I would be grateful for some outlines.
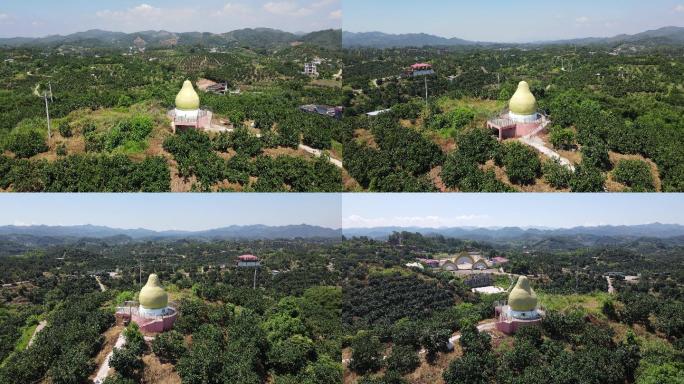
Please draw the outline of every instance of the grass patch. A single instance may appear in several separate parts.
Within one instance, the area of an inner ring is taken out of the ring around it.
[[[499,287],[506,290],[507,289],[511,286],[511,281],[508,276],[501,275],[497,275],[495,278],[494,282],[494,286]]]
[[[15,351],[19,352],[20,351],[25,350],[28,346],[30,340],[36,329],[39,324],[32,324],[34,325],[26,326],[22,329],[22,333],[20,337],[17,341],[15,345]]]
[[[344,149],[343,144],[334,140],[332,140],[332,152],[341,158],[342,158],[344,153]]]
[[[594,315],[602,316],[602,307],[605,302],[610,300],[611,296],[607,293],[603,292],[598,292],[580,295],[580,294],[565,295],[555,294],[547,294],[542,292],[538,292],[540,302],[547,310],[556,311],[561,311],[578,308],[583,309],[586,313]]]
[[[437,105],[446,113],[462,107],[466,107],[472,109],[476,114],[476,119],[481,118],[485,119],[492,115],[501,111],[505,107],[506,103],[505,101],[491,100],[483,100],[470,98],[454,99],[446,97],[442,97],[437,101]]]
[[[148,141],[134,141],[130,140],[125,142],[120,146],[114,149],[111,153],[115,154],[132,155],[141,153],[145,151],[149,146]]]

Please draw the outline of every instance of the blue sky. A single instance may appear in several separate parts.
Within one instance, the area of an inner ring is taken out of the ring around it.
[[[198,31],[219,33],[249,27],[266,27],[280,29],[292,32],[306,32],[331,28],[341,28],[341,0],[201,0],[197,1],[163,0],[23,0],[1,0],[0,5],[0,37],[28,36],[33,37],[54,34],[65,34],[92,29],[99,29],[128,32],[135,32],[145,30],[166,30],[176,32]]]
[[[390,197],[380,194],[345,194],[342,198],[343,228],[363,228],[387,226],[414,227],[503,227],[507,226],[563,228],[581,226],[646,224],[657,222],[669,224],[684,224],[684,196],[680,194],[395,194]]]
[[[338,229],[341,225],[341,198],[335,194],[0,194],[0,225],[78,225],[87,224],[108,226],[118,228],[144,228],[156,230],[202,230],[234,225],[264,224],[273,226],[307,224]]]
[[[347,228],[387,226],[418,227],[498,227],[508,226],[565,228],[577,226],[626,225],[653,223],[684,224],[684,197],[680,194],[0,194],[0,225],[76,225],[89,224],[123,228],[145,228],[157,230],[201,230],[233,225],[265,224],[270,225],[307,224],[333,228]]]
[[[415,33],[420,32],[479,41],[521,42],[595,36],[612,36],[624,33],[632,34],[665,26],[684,26],[684,0],[568,0],[564,1],[548,0],[481,0],[477,1],[451,0],[343,0],[343,30],[355,32],[379,31],[389,33]]]

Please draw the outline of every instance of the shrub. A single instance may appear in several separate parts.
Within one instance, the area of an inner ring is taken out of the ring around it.
[[[613,173],[615,180],[627,186],[632,192],[654,192],[655,188],[650,166],[646,162],[639,160],[621,160],[618,163]]]
[[[129,378],[135,377],[136,373],[143,368],[143,363],[141,357],[128,348],[121,348],[115,350],[112,355],[110,360],[110,364],[118,373],[124,377]]]
[[[257,137],[250,134],[246,127],[236,129],[234,132],[227,134],[223,134],[218,137],[219,145],[217,146],[215,141],[215,146],[217,150],[225,152],[230,146],[239,154],[251,157],[261,154],[262,148],[262,141]]]
[[[581,164],[577,168],[570,182],[571,192],[605,192],[605,177],[600,170],[590,165]]]
[[[144,337],[140,331],[136,323],[132,322],[123,332],[126,342],[125,348],[130,350],[136,355],[140,355],[146,350],[147,346],[145,342]]]
[[[607,144],[603,140],[593,137],[582,147],[583,163],[595,168],[602,170],[609,170],[612,165],[610,161]]]
[[[351,344],[352,351],[351,362],[349,366],[351,370],[360,373],[374,372],[381,368],[383,364],[382,359],[382,345],[377,337],[371,335],[366,332],[360,332],[353,340]]]
[[[89,131],[84,135],[85,141],[85,148],[86,152],[91,152],[95,153],[104,151],[106,146],[106,133],[99,133],[95,131]]]
[[[458,153],[462,154],[465,157],[479,164],[483,164],[493,157],[498,147],[498,141],[492,136],[488,130],[482,129],[474,129],[462,133],[457,137],[458,147]]]
[[[551,143],[556,149],[569,150],[574,148],[576,144],[576,135],[572,129],[568,128],[564,128],[557,126],[555,126],[550,129],[549,139]]]
[[[558,159],[550,161],[545,161],[542,166],[542,172],[546,181],[552,186],[557,189],[564,189],[569,188],[573,176],[573,172],[568,168],[560,163]]]
[[[66,145],[64,144],[66,143],[60,143],[56,148],[56,154],[59,156],[65,156],[68,154]]]
[[[7,149],[14,153],[19,158],[30,158],[40,153],[46,152],[48,149],[45,139],[41,133],[35,130],[33,131],[12,133],[8,138]]]
[[[153,129],[153,120],[148,116],[140,115],[121,121],[106,134],[105,147],[109,152],[119,147],[124,145],[128,142],[142,142],[149,136]]]
[[[503,159],[503,163],[506,169],[506,172],[511,182],[520,185],[525,185],[534,184],[535,180],[541,173],[541,162],[535,150],[519,142],[515,141],[506,144]]]
[[[313,359],[315,353],[313,343],[310,339],[300,335],[295,335],[287,339],[279,341],[272,345],[271,349],[268,353],[268,358],[269,362],[275,369],[278,373],[285,373],[296,374],[305,367],[308,361]]]
[[[161,360],[176,363],[181,356],[186,352],[186,348],[182,334],[174,330],[161,334],[154,339],[152,343],[152,350]]]
[[[72,130],[68,122],[66,121],[62,121],[59,125],[58,129],[61,136],[65,138],[68,138],[72,136]]]
[[[92,122],[88,122],[83,126],[82,131],[82,135],[84,136],[88,135],[88,134],[96,131],[97,130],[96,125]]]
[[[417,353],[411,346],[403,345],[395,345],[387,359],[387,366],[388,370],[397,372],[403,374],[407,374],[413,372],[420,364],[420,360]]]
[[[448,119],[452,128],[460,130],[468,126],[475,118],[475,113],[472,109],[465,107],[460,107],[453,111],[448,114]]]

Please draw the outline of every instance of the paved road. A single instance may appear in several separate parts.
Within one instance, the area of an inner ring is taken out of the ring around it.
[[[317,157],[321,157],[323,153],[323,151],[307,146],[303,144],[299,144],[299,149],[303,150]],[[331,163],[339,168],[343,169],[343,164],[340,160],[330,157],[330,161]]]
[[[491,323],[486,323],[478,325],[477,328],[479,332],[485,332],[493,330],[496,326],[496,322],[489,322]],[[448,346],[449,350],[453,350],[457,341],[461,339],[461,334],[459,333],[450,338],[449,341]]]
[[[536,136],[528,136],[518,139],[523,143],[531,146],[549,158],[559,160],[562,165],[574,172],[575,168],[569,160],[563,157],[552,149],[548,148],[540,138]]]
[[[96,377],[93,380],[94,384],[101,384],[105,380],[109,373],[110,367],[110,361],[113,354],[114,350],[122,348],[125,344],[126,340],[122,332],[119,336],[112,351],[106,357],[103,363],[98,370]]]
[[[38,325],[34,331],[28,344],[26,348],[28,348],[34,343],[35,339],[40,332],[44,329],[47,324],[47,321],[43,320],[44,321],[40,321]]]

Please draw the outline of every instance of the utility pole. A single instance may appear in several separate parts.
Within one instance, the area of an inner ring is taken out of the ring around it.
[[[44,93],[44,97],[46,110],[47,119],[48,135],[48,141],[51,137],[51,124],[49,112],[49,108],[47,96],[47,93]]]
[[[429,111],[429,105],[428,98],[429,94],[428,91],[427,76],[424,77],[425,85],[425,93],[426,107]]]
[[[253,290],[257,289],[256,288],[256,284],[257,274],[258,268],[255,268],[254,273],[253,286]]]

